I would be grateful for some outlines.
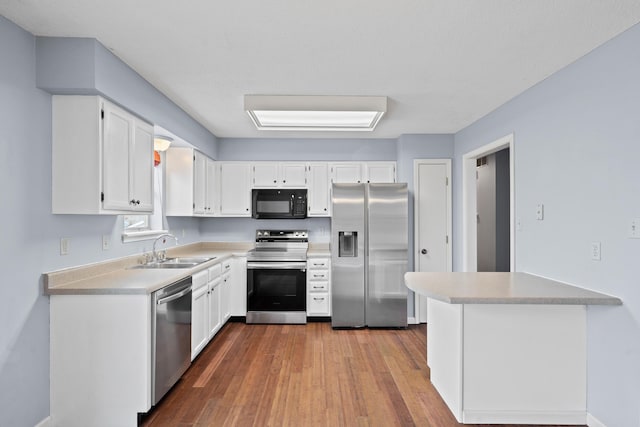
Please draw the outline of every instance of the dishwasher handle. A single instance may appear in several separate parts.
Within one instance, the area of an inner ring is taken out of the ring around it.
[[[189,286],[185,288],[179,292],[162,298],[158,300],[156,304],[159,305],[164,304],[169,302],[180,298],[192,291],[192,288],[190,284]]]

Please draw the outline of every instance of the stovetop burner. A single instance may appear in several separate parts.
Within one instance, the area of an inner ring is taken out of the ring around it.
[[[308,241],[308,230],[256,230],[256,248],[248,252],[247,261],[262,261],[266,262],[275,261],[305,261],[307,257]]]

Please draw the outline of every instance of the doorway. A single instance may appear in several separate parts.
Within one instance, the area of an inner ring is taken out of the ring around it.
[[[415,159],[414,165],[414,270],[418,272],[447,272],[452,270],[451,229],[451,159]],[[427,321],[426,310],[426,297],[415,294],[414,299],[414,310],[416,323],[423,323]]]
[[[468,153],[463,156],[463,271],[515,271],[515,227],[514,208],[515,204],[513,134],[511,134]]]

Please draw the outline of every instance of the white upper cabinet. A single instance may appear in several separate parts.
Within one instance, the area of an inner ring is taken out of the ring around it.
[[[301,188],[307,188],[307,172],[306,163],[299,163],[287,162],[285,163],[280,163],[279,169],[280,173],[281,185],[282,187]]]
[[[329,211],[330,204],[329,197],[329,179],[328,164],[325,162],[319,162],[315,163],[309,163],[308,168],[308,216],[329,216],[330,212]]]
[[[330,163],[331,181],[333,183],[362,183],[362,162],[341,162],[339,163]]]
[[[387,162],[381,161],[383,162],[368,162],[364,163],[364,171],[363,182],[372,183],[396,183],[396,162],[391,161]]]
[[[220,168],[220,214],[223,216],[251,216],[251,164],[247,162],[219,162]]]
[[[252,165],[253,180],[252,181],[254,188],[278,188],[282,187],[299,188],[306,188],[307,184],[306,167],[306,163],[286,162],[254,162]]]
[[[178,147],[169,149],[165,152],[166,194],[166,206],[165,210],[167,216],[212,216],[218,213],[218,197],[219,189],[216,162],[193,148]]]
[[[57,95],[53,97],[52,134],[52,212],[60,214],[116,214],[136,212],[149,213],[153,211],[153,127],[148,123],[98,96],[69,96]]]
[[[274,188],[279,186],[279,163],[275,162],[261,162],[252,164],[253,180],[253,186],[257,188]]]
[[[204,215],[206,210],[207,182],[207,157],[198,151],[193,150],[193,214],[200,215]]]

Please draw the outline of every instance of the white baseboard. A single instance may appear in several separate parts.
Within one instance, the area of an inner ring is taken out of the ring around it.
[[[587,414],[583,411],[492,411],[464,410],[462,415],[463,423],[468,424],[585,424]]]
[[[408,324],[418,324],[418,323],[415,317],[408,317]]]
[[[33,427],[54,427],[53,421],[52,420],[50,416],[48,416]]]
[[[587,413],[586,422],[586,424],[590,427],[606,427],[606,425],[589,413]]]

